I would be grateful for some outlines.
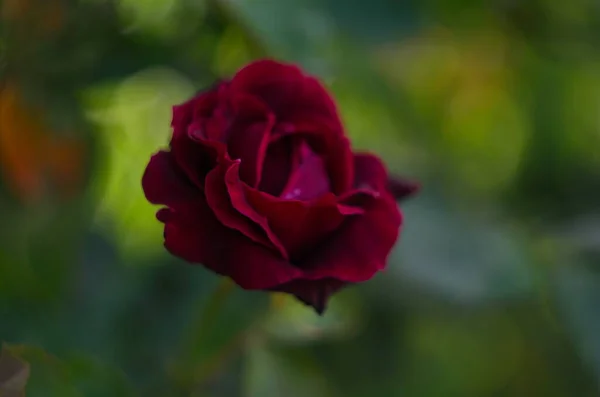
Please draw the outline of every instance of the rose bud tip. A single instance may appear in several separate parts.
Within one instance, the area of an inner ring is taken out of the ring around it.
[[[388,181],[388,189],[397,200],[402,200],[412,196],[419,192],[421,189],[421,184],[417,182],[412,181],[394,177],[391,177]]]

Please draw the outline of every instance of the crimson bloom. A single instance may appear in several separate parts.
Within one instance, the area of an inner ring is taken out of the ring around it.
[[[167,207],[158,211],[157,218],[164,223],[165,246],[170,253],[189,262],[201,264],[220,275],[228,276],[244,289],[278,291],[292,294],[322,314],[331,294],[348,284],[363,282],[385,267],[387,258],[398,237],[402,216],[395,200],[415,193],[416,185],[407,182],[388,180],[386,168],[378,157],[365,153],[354,153],[346,136],[333,99],[318,80],[305,74],[296,66],[262,59],[245,66],[229,81],[219,82],[212,88],[173,108],[172,133],[169,151],[160,151],[152,156],[142,179],[144,192],[149,202]]]

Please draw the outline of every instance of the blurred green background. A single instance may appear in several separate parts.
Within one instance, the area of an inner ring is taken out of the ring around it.
[[[368,0],[0,0],[0,341],[6,342],[11,352],[32,364],[26,396],[389,397],[588,397],[600,395],[600,3],[594,0]],[[402,205],[406,217],[401,237],[387,271],[334,297],[324,318],[291,299],[257,292],[216,290],[220,280],[207,271],[170,257],[162,247],[162,229],[140,187],[141,176],[151,154],[168,143],[171,108],[221,77],[228,77],[249,60],[267,56],[296,63],[323,79],[335,95],[354,146],[380,153],[395,173],[423,182],[422,194]]]

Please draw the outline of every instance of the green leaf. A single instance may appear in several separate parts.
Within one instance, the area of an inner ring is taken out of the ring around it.
[[[256,331],[268,308],[268,294],[260,291],[246,291],[236,286],[230,281],[214,277],[221,282],[218,287],[206,290],[214,291],[210,296],[206,295],[198,299],[191,311],[188,326],[184,329],[179,346],[169,365],[169,373],[180,389],[190,391],[198,389],[204,389],[219,378],[220,374],[231,361],[240,354],[248,337]]]
[[[320,372],[310,356],[306,356],[293,360],[286,354],[279,353],[275,350],[269,348],[264,339],[259,337],[251,340],[245,355],[246,368],[244,376],[244,384],[243,397],[268,396],[302,397],[306,396],[328,397],[333,395],[324,374]]]
[[[31,375],[27,387],[27,397],[78,397],[82,396],[77,390],[73,384],[73,380],[65,363],[55,357],[50,355],[40,348],[22,345],[8,347],[8,350],[17,357],[28,362],[31,368]]]
[[[124,397],[137,396],[125,375],[119,370],[103,364],[92,358],[82,355],[74,355],[67,360],[66,364],[70,371],[74,385],[82,396],[89,397],[102,397],[107,396]]]
[[[395,1],[371,1],[367,8],[363,0],[325,0],[319,3],[322,11],[328,13],[345,34],[359,40],[363,43],[369,45],[377,45],[387,42],[399,40],[406,36],[415,34],[423,23],[423,16],[418,13],[417,2],[413,0]]]
[[[394,294],[390,291],[398,291],[397,294],[412,292],[459,304],[479,304],[500,299],[507,299],[521,297],[531,291],[533,280],[529,254],[525,249],[525,240],[519,240],[516,231],[507,225],[496,223],[474,214],[467,216],[462,212],[452,208],[446,203],[421,195],[418,200],[411,201],[403,205],[404,223],[401,237],[392,257],[396,259],[389,265],[389,273],[392,277],[382,277],[381,291]]]
[[[552,276],[556,287],[556,295],[561,313],[567,324],[580,355],[587,364],[600,384],[600,328],[600,275],[596,269],[589,268],[579,263],[571,263],[558,267]]]
[[[91,358],[80,354],[74,355],[64,360],[58,358],[37,347],[22,345],[14,345],[5,347],[3,355],[9,353],[11,360],[22,360],[26,361],[13,379],[12,385],[22,385],[29,374],[29,367],[31,367],[29,381],[27,385],[27,397],[67,397],[72,396],[83,397],[106,396],[127,397],[136,395],[130,385],[127,379],[121,372]]]

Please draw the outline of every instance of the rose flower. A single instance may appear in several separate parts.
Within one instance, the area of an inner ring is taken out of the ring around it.
[[[343,286],[368,280],[385,267],[388,256],[398,237],[403,218],[395,200],[413,194],[417,187],[407,182],[389,181],[387,171],[381,160],[372,154],[353,152],[332,97],[318,80],[305,74],[298,67],[269,60],[260,60],[243,67],[231,80],[222,82],[173,109],[171,149],[153,154],[141,181],[146,197],[152,203],[165,206],[156,215],[164,225],[165,248],[174,255],[228,277],[244,289],[276,291],[292,294],[321,314],[325,309],[329,297]]]

